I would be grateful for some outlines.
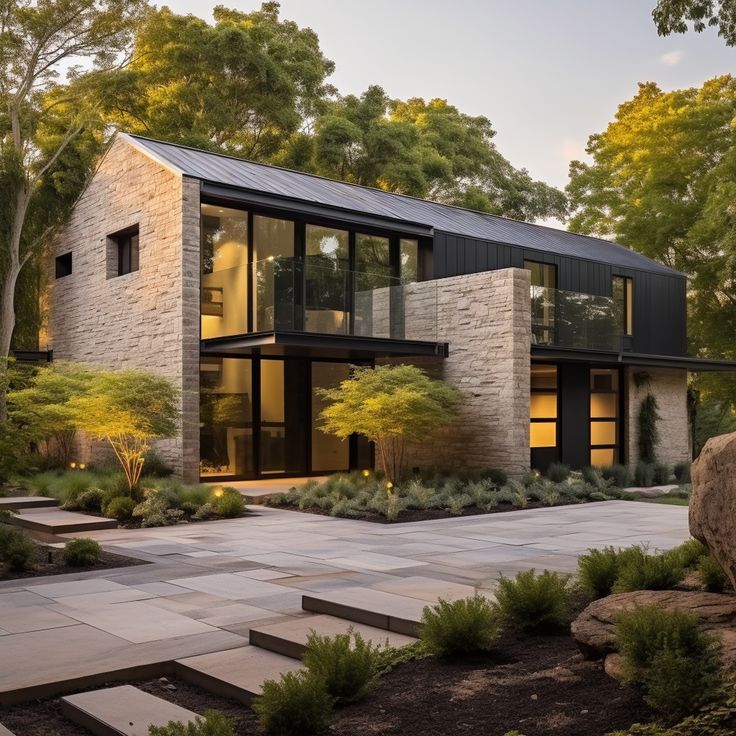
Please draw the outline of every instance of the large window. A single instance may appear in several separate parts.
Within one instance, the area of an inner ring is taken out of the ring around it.
[[[324,472],[348,469],[349,465],[349,440],[342,440],[334,435],[323,432],[319,427],[319,415],[327,403],[319,393],[319,389],[333,388],[350,377],[350,366],[344,363],[316,362],[311,363],[311,378],[312,382],[311,393],[312,424],[311,437],[311,471],[316,472]]]
[[[530,423],[530,445],[531,449],[540,448],[556,448],[558,443],[558,375],[557,366],[535,364],[531,366]]]
[[[591,368],[590,373],[590,464],[594,466],[605,466],[619,462],[619,369],[607,369]]]
[[[137,225],[133,227],[109,236],[108,241],[108,257],[114,261],[112,269],[108,261],[108,275],[118,276],[122,276],[139,270],[139,229]]]
[[[555,333],[556,267],[552,264],[530,261],[524,261],[524,268],[531,272],[531,305],[532,339],[536,344],[553,344],[555,340]]]
[[[349,231],[319,226],[307,224],[305,238],[306,263],[305,268],[305,330],[312,332],[335,334],[347,334],[349,329],[350,291],[349,256]]]
[[[401,282],[403,284],[413,283],[419,280],[419,245],[417,240],[413,239],[406,239],[402,238],[399,242],[400,272]]]
[[[206,204],[201,205],[201,335],[203,339],[247,333],[247,274],[248,252],[248,215],[243,211]]]
[[[254,331],[263,331],[285,329],[300,329],[300,316],[298,312],[298,296],[303,272],[294,260],[295,252],[295,226],[293,221],[255,215],[253,219],[253,230],[255,270],[254,275]]]
[[[633,335],[633,279],[628,277],[618,276],[613,276],[612,283],[612,292],[621,331],[624,336],[629,336]]]

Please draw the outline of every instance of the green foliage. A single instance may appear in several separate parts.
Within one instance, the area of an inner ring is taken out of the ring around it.
[[[582,468],[581,472],[583,480],[600,491],[604,491],[608,485],[605,481],[601,472],[598,468],[591,466],[586,466]]]
[[[671,468],[667,465],[662,463],[655,463],[653,468],[654,474],[654,485],[666,485],[670,483],[672,476]]]
[[[615,622],[615,639],[617,648],[623,659],[624,674],[627,681],[643,688],[648,705],[670,716],[690,714],[700,705],[712,697],[720,684],[719,670],[720,648],[715,637],[703,631],[696,616],[679,610],[667,610],[654,605],[620,613]]]
[[[620,567],[618,576],[613,588],[613,592],[630,592],[640,590],[665,590],[673,587],[681,581],[685,574],[685,570],[678,555],[668,552],[656,555],[648,555],[644,549],[637,547],[632,547]]]
[[[406,442],[420,443],[427,440],[429,436],[453,418],[460,395],[457,389],[443,382],[429,378],[423,370],[411,365],[386,365],[373,368],[356,368],[353,376],[335,388],[319,390],[326,404],[321,415],[321,429],[344,439],[355,433],[361,434],[376,443],[383,470],[387,478],[394,483],[402,478],[405,468],[404,446]]]
[[[233,518],[241,516],[246,512],[245,499],[235,488],[219,488],[212,492],[211,504],[215,515],[225,518]]]
[[[131,497],[125,496],[117,496],[108,501],[104,508],[104,516],[115,519],[120,522],[124,522],[128,521],[132,518],[136,503]]]
[[[730,584],[728,577],[721,566],[713,556],[707,554],[699,558],[698,567],[698,571],[701,582],[707,591],[717,593],[722,593]]]
[[[578,559],[578,577],[580,585],[583,590],[596,598],[605,597],[611,593],[621,570],[632,557],[636,558],[643,553],[640,547],[635,547],[617,550],[609,546],[602,549],[590,549],[585,555],[581,555]]]
[[[648,463],[656,463],[656,449],[659,439],[658,423],[660,419],[658,403],[653,394],[647,393],[640,405],[637,422],[638,422],[638,442],[639,456],[642,461]]]
[[[655,479],[655,472],[653,464],[646,462],[640,461],[636,466],[634,474],[634,482],[637,487],[650,487],[654,485]]]
[[[65,564],[75,567],[82,567],[94,565],[99,561],[102,551],[100,545],[95,540],[87,538],[79,538],[68,541],[65,545],[63,553]]]
[[[628,487],[630,479],[630,474],[628,469],[625,465],[618,464],[604,467],[601,470],[601,474],[604,479],[612,482],[615,487],[622,488]]]
[[[149,726],[149,736],[236,736],[231,723],[221,712],[210,710],[204,712],[204,715],[187,724],[171,721],[165,726]]]
[[[302,671],[284,673],[279,681],[268,680],[263,683],[261,695],[254,702],[252,707],[257,714],[265,732],[271,736],[311,736],[322,733],[328,729],[332,714],[333,699],[329,694],[323,680],[310,672]]]
[[[678,484],[687,484],[691,482],[691,465],[688,461],[675,464],[674,469],[674,475]]]
[[[546,570],[538,574],[532,569],[518,573],[513,580],[504,576],[500,577],[496,594],[498,605],[503,618],[514,623],[525,631],[539,631],[568,625],[571,608],[571,597],[567,585],[570,577]]]
[[[550,465],[546,474],[548,479],[556,483],[566,481],[570,474],[570,467],[565,464],[556,462],[551,464]]]
[[[673,33],[685,33],[690,29],[688,24],[692,24],[693,30],[699,33],[703,31],[708,27],[718,27],[718,35],[722,37],[728,46],[736,46],[736,4],[731,0],[658,0],[653,13],[653,18],[660,36],[667,36]]]
[[[22,571],[32,568],[36,557],[36,546],[29,536],[19,529],[8,526],[0,523],[0,561],[4,562],[12,571]]]
[[[97,487],[92,487],[71,495],[62,506],[63,509],[68,510],[95,512],[100,512],[106,499],[106,491]]]
[[[152,476],[162,478],[170,477],[174,472],[173,468],[169,465],[153,450],[149,449],[144,455],[143,460],[143,473],[147,476]]]
[[[675,559],[680,566],[685,569],[691,569],[697,567],[701,559],[708,555],[708,550],[701,542],[695,539],[690,539],[665,554]]]
[[[428,651],[439,656],[450,657],[490,650],[500,635],[500,618],[498,608],[490,603],[483,595],[476,596],[450,602],[440,599],[436,605],[424,607],[419,636]]]
[[[351,703],[362,699],[377,682],[380,663],[380,648],[365,640],[360,633],[351,631],[333,636],[321,636],[313,632],[308,636],[307,649],[302,659],[307,670],[324,683],[329,694],[333,698],[336,705]]]

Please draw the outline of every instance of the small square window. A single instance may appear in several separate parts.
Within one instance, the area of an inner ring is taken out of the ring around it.
[[[72,253],[70,252],[56,257],[55,262],[55,278],[58,279],[72,274]]]
[[[113,276],[122,276],[130,273],[139,270],[139,234],[138,227],[136,226],[108,237],[113,247],[111,255],[114,260]]]

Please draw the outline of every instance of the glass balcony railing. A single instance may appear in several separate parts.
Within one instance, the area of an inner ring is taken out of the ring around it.
[[[622,347],[622,315],[619,307],[613,298],[560,290],[546,287],[531,286],[531,297],[532,344],[571,348],[607,351],[620,351]]]
[[[253,331],[301,331],[313,333],[383,338],[436,341],[437,330],[436,286],[432,281],[402,285],[399,279],[388,274],[359,272],[333,267],[324,257],[308,257],[304,261],[288,258],[268,259],[252,263],[253,313]]]

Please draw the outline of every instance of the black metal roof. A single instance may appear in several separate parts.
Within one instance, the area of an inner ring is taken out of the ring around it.
[[[188,176],[208,182],[333,208],[422,225],[444,232],[602,262],[616,266],[674,275],[678,272],[611,241],[524,222],[348,183],[170,143],[124,134],[131,140],[155,158]]]

